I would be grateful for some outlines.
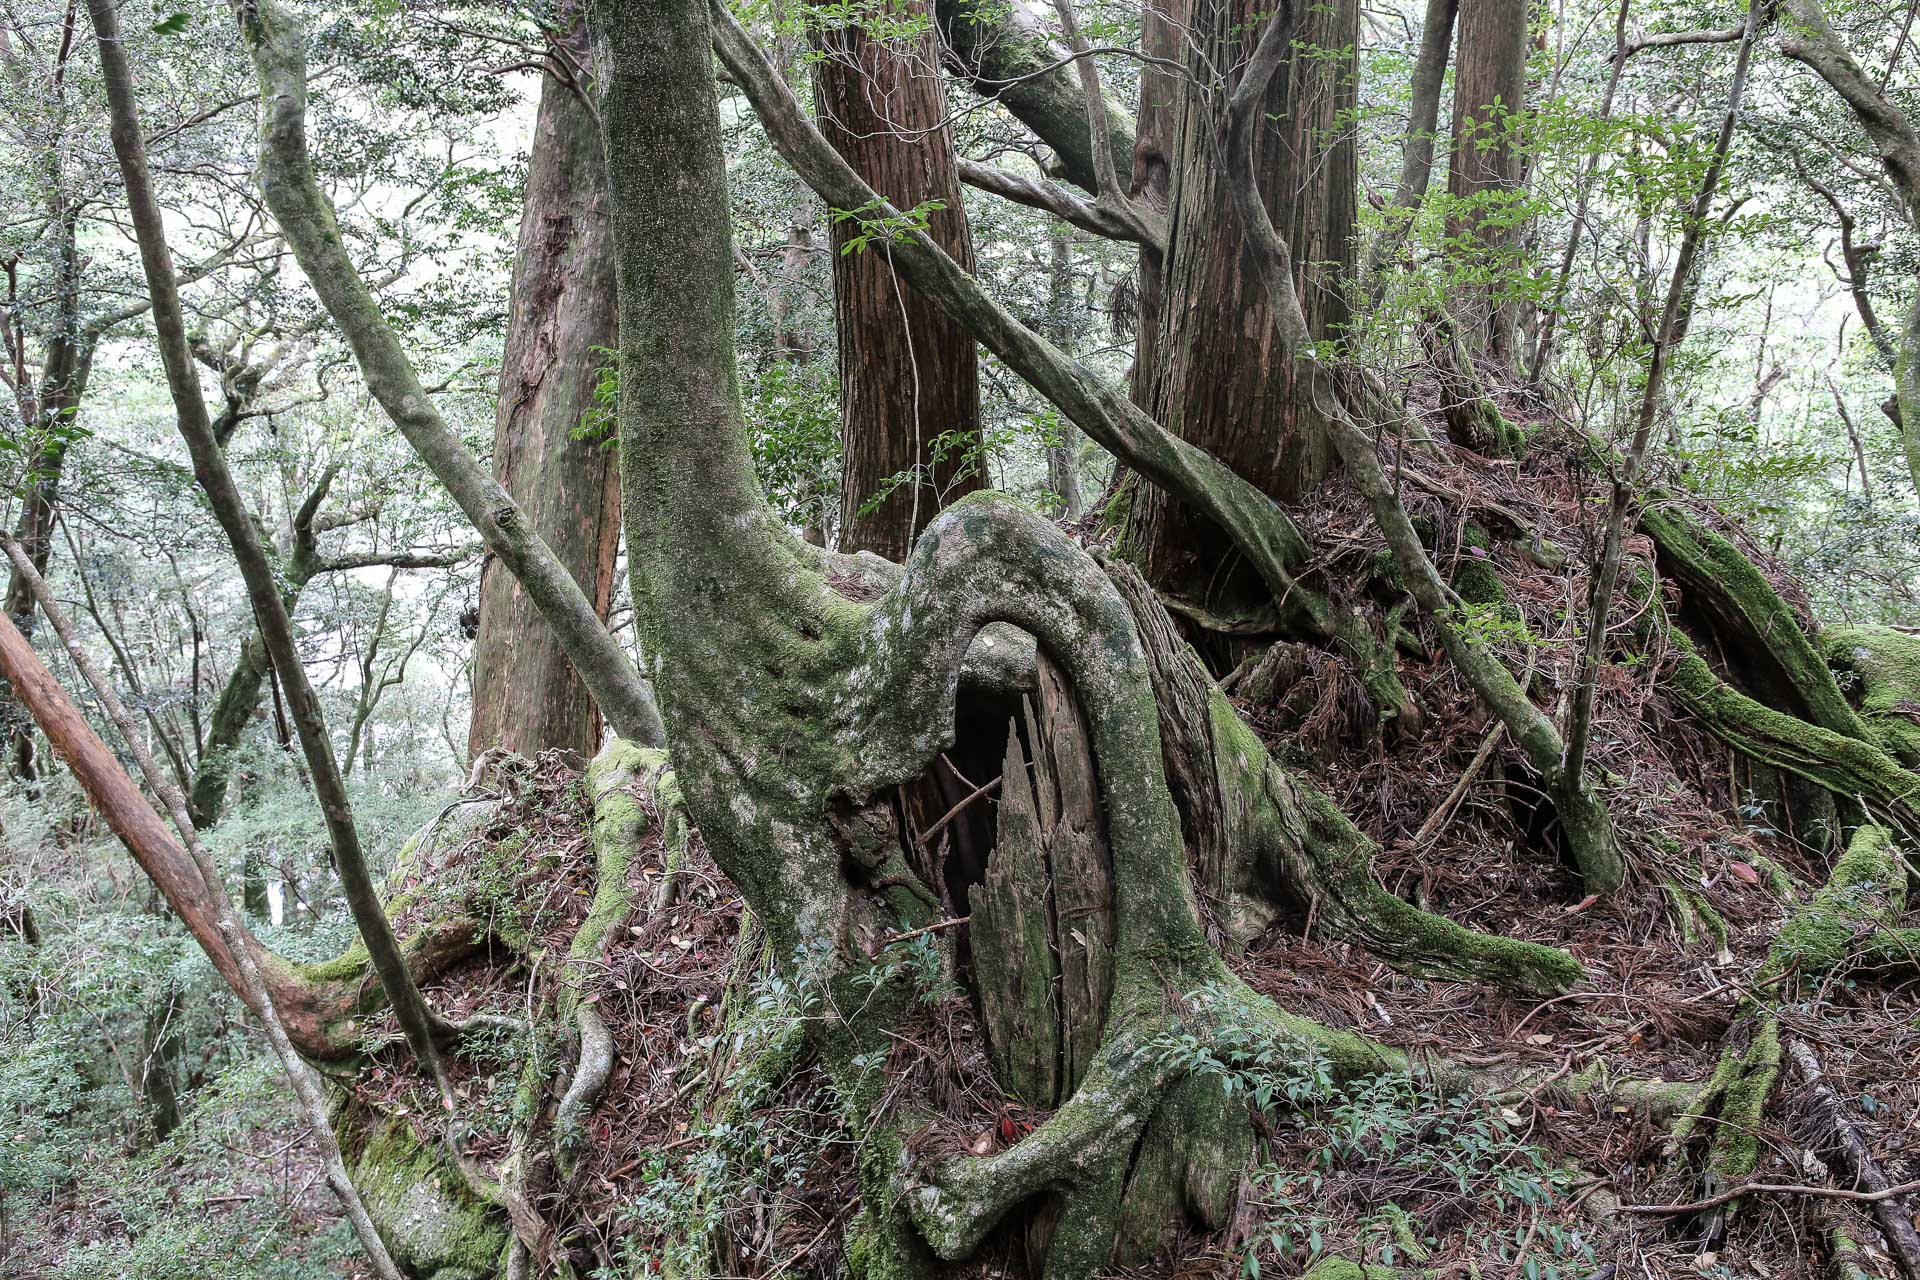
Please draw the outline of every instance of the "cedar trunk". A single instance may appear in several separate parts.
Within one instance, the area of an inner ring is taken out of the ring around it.
[[[848,249],[866,230],[857,218],[836,218],[831,234],[844,444],[840,547],[902,561],[916,536],[943,506],[984,485],[976,348],[969,333],[893,274],[884,234],[873,234],[863,248]],[[961,195],[951,127],[932,34],[879,41],[854,24],[822,30],[814,93],[822,132],[859,175],[901,211],[923,210],[931,238],[969,270],[974,256]],[[926,17],[926,0],[902,0],[899,18]]]
[[[1145,267],[1133,398],[1174,433],[1208,450],[1271,496],[1286,502],[1309,492],[1333,464],[1329,440],[1282,358],[1261,284],[1244,262],[1242,225],[1215,157],[1215,110],[1201,95],[1163,74],[1144,75],[1135,186],[1152,196],[1157,174],[1164,173],[1170,217],[1166,259]],[[1336,339],[1349,317],[1345,294],[1354,267],[1356,148],[1344,121],[1354,108],[1358,4],[1340,0],[1303,14],[1296,47],[1269,89],[1255,153],[1264,201],[1307,281],[1307,318],[1315,340]],[[1170,587],[1206,585],[1229,544],[1216,527],[1144,484],[1133,507],[1133,540],[1155,584]],[[1187,13],[1148,23],[1149,52],[1182,58],[1197,81],[1207,83],[1207,67],[1237,68],[1246,61],[1265,10],[1256,0],[1193,0]]]
[[[1455,201],[1473,201],[1456,214],[1450,231],[1466,266],[1488,268],[1499,279],[1517,243],[1514,229],[1502,206],[1522,189],[1522,150],[1515,142],[1516,117],[1525,106],[1528,0],[1465,0],[1460,4],[1449,184],[1449,194]],[[1514,306],[1501,301],[1496,290],[1478,287],[1464,291],[1455,321],[1470,351],[1504,361],[1511,357],[1514,338]]]
[[[616,340],[616,302],[603,155],[595,121],[574,91],[550,75],[543,82],[517,251],[507,338],[499,383],[494,458],[495,474],[604,619],[609,606],[619,534],[619,490],[612,450],[597,439],[574,438],[591,405],[599,369]],[[548,748],[593,755],[601,737],[601,717],[587,689],[516,578],[489,559],[482,580],[469,741],[470,758],[496,745],[528,756]],[[585,26],[577,13],[569,39],[585,57]]]

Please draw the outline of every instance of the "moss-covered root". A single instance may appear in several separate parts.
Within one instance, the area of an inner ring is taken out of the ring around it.
[[[1639,527],[1653,540],[1661,570],[1682,584],[1692,602],[1713,620],[1717,631],[1741,654],[1742,663],[1756,669],[1771,668],[1789,701],[1778,709],[1795,711],[1819,727],[1844,737],[1865,740],[1870,734],[1840,690],[1829,667],[1803,630],[1799,618],[1755,565],[1730,542],[1679,505],[1651,505],[1640,517]]]
[[[1045,1272],[1054,1280],[1096,1275],[1107,1269],[1122,1240],[1123,1200],[1132,1193],[1128,1165],[1156,1113],[1187,1078],[1176,1056],[1164,1048],[1171,1038],[1190,1035],[1206,1043],[1223,1021],[1205,1008],[1191,1015],[1141,1018],[1107,1038],[1081,1087],[1041,1127],[1021,1142],[997,1155],[954,1159],[919,1174],[905,1188],[906,1205],[916,1228],[936,1257],[951,1262],[967,1258],[1011,1209],[1045,1192],[1058,1198],[1061,1210]],[[1214,984],[1233,1005],[1232,1024],[1256,1018],[1279,1040],[1322,1054],[1337,1080],[1410,1068],[1405,1056],[1356,1034],[1335,1030],[1286,1012],[1248,990],[1219,965]]]
[[[615,737],[589,764],[585,777],[591,805],[590,841],[595,859],[595,891],[587,915],[571,941],[562,980],[562,1020],[569,1023],[588,976],[613,934],[626,923],[636,908],[631,881],[633,863],[653,823],[649,810],[634,793],[636,786],[648,786],[670,828],[677,822],[683,841],[686,822],[666,753]],[[674,870],[674,851],[670,840],[668,851],[668,879]]]
[[[1316,931],[1362,946],[1400,971],[1423,977],[1487,982],[1530,994],[1558,994],[1571,988],[1585,976],[1581,964],[1564,950],[1470,930],[1444,917],[1417,908],[1380,886],[1371,872],[1374,845],[1325,795],[1279,768],[1226,697],[1215,690],[1210,707],[1217,776],[1240,866],[1232,927],[1244,935],[1271,919],[1277,906],[1288,900],[1311,899]]]
[[[473,1191],[459,1171],[436,1145],[420,1140],[404,1117],[383,1116],[349,1101],[334,1121],[350,1164],[351,1176],[392,1256],[408,1274],[440,1280],[491,1280],[500,1273],[511,1234],[506,1223]]]
[[[1920,767],[1920,722],[1914,718],[1920,710],[1920,636],[1884,626],[1831,627],[1822,635],[1821,646],[1828,665],[1848,684],[1848,693],[1858,703],[1860,715],[1874,741],[1908,768]]]
[[[617,738],[610,741],[587,767],[586,780],[591,805],[590,840],[595,860],[595,891],[586,917],[569,944],[557,1005],[564,1026],[570,1023],[578,1054],[571,1079],[555,1113],[552,1132],[556,1165],[565,1174],[573,1168],[589,1116],[603,1093],[614,1063],[613,1037],[594,1007],[582,999],[591,973],[612,936],[630,919],[636,907],[632,885],[633,863],[654,822],[649,809],[634,793],[637,786],[649,788],[668,831],[667,871],[656,894],[657,905],[674,879],[678,855],[684,851],[687,823],[665,752]]]
[[[1778,1021],[1769,1015],[1759,1015],[1749,1045],[1737,1055],[1723,1083],[1708,1158],[1706,1189],[1709,1196],[1748,1179],[1756,1166],[1759,1147],[1758,1123],[1780,1075],[1781,1055]]]
[[[1890,928],[1906,907],[1907,873],[1889,831],[1875,826],[1858,827],[1842,856],[1835,861],[1827,881],[1809,902],[1794,912],[1777,933],[1761,976],[1763,985],[1798,978],[1817,978],[1853,957],[1869,968],[1911,968],[1920,954],[1913,949],[1915,931]]]
[[[1920,775],[1908,770],[1873,742],[1847,736],[1767,706],[1730,686],[1713,672],[1687,637],[1676,629],[1667,636],[1676,654],[1670,683],[1683,705],[1717,737],[1748,758],[1794,773],[1839,795],[1858,799],[1871,813],[1911,836],[1920,837]]]
[[[1359,944],[1400,970],[1426,977],[1494,983],[1534,994],[1564,991],[1582,978],[1582,966],[1564,951],[1470,931],[1440,916],[1420,910],[1382,888],[1372,876],[1373,843],[1322,793],[1280,768],[1179,635],[1145,581],[1129,566],[1114,564],[1107,570],[1134,617],[1152,668],[1166,772],[1179,800],[1202,891],[1212,902],[1230,938],[1244,944],[1283,914],[1311,903],[1316,928],[1326,936]]]

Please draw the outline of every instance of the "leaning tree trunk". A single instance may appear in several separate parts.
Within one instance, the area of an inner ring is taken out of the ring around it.
[[[1464,0],[1460,6],[1448,195],[1466,205],[1455,214],[1450,239],[1462,248],[1464,269],[1490,271],[1496,283],[1510,272],[1518,235],[1505,206],[1521,191],[1524,153],[1514,134],[1525,106],[1528,0]],[[1468,350],[1502,362],[1514,352],[1515,307],[1499,298],[1498,285],[1467,290],[1454,318]]]
[[[1331,444],[1278,348],[1262,287],[1243,261],[1243,231],[1216,158],[1212,99],[1172,76],[1144,75],[1134,187],[1152,197],[1156,170],[1165,167],[1170,211],[1167,254],[1158,271],[1146,264],[1133,397],[1174,433],[1209,451],[1268,494],[1284,502],[1308,492],[1334,464]],[[1341,0],[1303,13],[1296,50],[1270,90],[1257,155],[1264,200],[1308,278],[1308,317],[1315,339],[1337,339],[1349,316],[1343,293],[1354,266],[1356,151],[1351,132],[1341,122],[1355,105],[1354,49],[1358,33],[1358,4]],[[1142,486],[1133,506],[1130,538],[1155,585],[1182,591],[1204,586],[1230,544],[1216,527],[1153,487]],[[1215,89],[1230,90],[1238,73],[1217,85],[1209,68],[1239,68],[1252,47],[1262,6],[1252,0],[1194,0],[1188,13],[1149,22],[1150,52],[1184,59],[1190,76]],[[1191,47],[1180,53],[1182,17]]]
[[[609,607],[619,532],[619,495],[612,448],[596,436],[576,439],[616,332],[615,293],[603,154],[594,117],[575,89],[548,75],[543,82],[518,243],[505,352],[500,375],[493,464],[495,477],[520,505],[529,524],[568,569],[603,620]],[[551,747],[590,757],[600,744],[601,718],[595,702],[515,576],[489,561],[483,571],[468,749],[470,758],[495,745],[529,756]],[[575,5],[566,41],[583,63],[588,59],[584,15]]]
[[[984,485],[976,348],[969,334],[895,275],[884,238],[873,239],[857,219],[837,218],[831,229],[844,439],[840,547],[847,551],[867,550],[897,561],[942,506]],[[932,35],[876,39],[855,23],[823,28],[814,91],[822,130],[856,172],[898,208],[924,220],[928,231],[954,258],[971,267],[972,247],[961,195],[951,128]],[[901,0],[895,18],[927,17],[925,0]]]

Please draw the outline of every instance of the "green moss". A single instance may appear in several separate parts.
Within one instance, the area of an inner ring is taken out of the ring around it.
[[[1681,582],[1696,602],[1715,618],[1742,662],[1768,658],[1791,688],[1812,724],[1847,738],[1867,739],[1866,728],[1842,695],[1825,660],[1815,650],[1796,615],[1761,572],[1736,546],[1682,507],[1670,504],[1650,506],[1640,517],[1639,527],[1654,540],[1662,567]]]
[[[355,1105],[343,1119],[343,1124],[362,1128],[362,1140],[349,1157],[351,1175],[394,1260],[410,1273],[440,1280],[488,1280],[499,1273],[499,1262],[509,1242],[508,1229],[470,1192],[459,1175],[437,1151],[420,1141],[404,1118],[376,1116]]]
[[[1822,649],[1828,663],[1847,678],[1849,694],[1856,700],[1867,727],[1881,747],[1910,767],[1920,766],[1920,725],[1912,718],[1920,712],[1920,636],[1886,627],[1857,626],[1830,628],[1822,638]]]
[[[1758,1159],[1760,1118],[1780,1074],[1781,1055],[1777,1021],[1769,1016],[1763,1017],[1751,1043],[1739,1059],[1732,1079],[1726,1082],[1709,1158],[1709,1168],[1721,1187],[1741,1182],[1751,1174]]]
[[[1701,1097],[1701,1090],[1692,1082],[1615,1076],[1604,1059],[1596,1058],[1569,1080],[1568,1093],[1577,1101],[1589,1101],[1643,1113],[1656,1124],[1693,1110]]]
[[[1766,981],[1794,972],[1815,977],[1835,967],[1863,942],[1885,932],[1905,908],[1907,874],[1890,834],[1883,828],[1868,826],[1859,828],[1830,872],[1827,883],[1779,929],[1761,976]]]
[[[1302,1274],[1301,1280],[1400,1280],[1403,1276],[1416,1273],[1403,1272],[1395,1268],[1371,1264],[1359,1264],[1344,1258],[1328,1257],[1315,1264]]]
[[[1667,637],[1678,656],[1672,670],[1672,686],[1683,704],[1723,741],[1753,760],[1795,773],[1841,796],[1856,798],[1876,814],[1908,832],[1920,834],[1920,778],[1870,741],[1853,738],[1767,706],[1731,687],[1710,669],[1687,637],[1676,629]]]

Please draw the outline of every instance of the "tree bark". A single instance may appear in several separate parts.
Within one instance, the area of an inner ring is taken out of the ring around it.
[[[1470,257],[1463,265],[1490,271],[1498,282],[1510,269],[1518,235],[1503,205],[1522,188],[1523,151],[1514,136],[1518,116],[1525,108],[1528,0],[1463,0],[1460,6],[1448,195],[1456,201],[1475,201],[1455,215],[1452,235]],[[1504,362],[1514,354],[1515,308],[1498,297],[1498,284],[1468,289],[1455,319],[1470,352]]]
[[[942,506],[985,485],[976,349],[970,334],[896,275],[884,237],[875,240],[863,218],[835,216],[831,234],[843,433],[841,550],[867,550],[898,562]],[[859,175],[899,210],[924,212],[927,234],[969,270],[973,260],[944,93],[931,34],[903,49],[899,39],[877,40],[855,23],[827,27],[818,37],[822,56],[815,66],[815,99],[822,132]],[[925,0],[901,0],[898,17],[926,14]]]
[[[604,622],[609,608],[619,536],[619,490],[612,450],[604,440],[574,438],[592,402],[600,368],[617,338],[616,300],[604,161],[597,124],[577,91],[550,74],[543,79],[517,248],[506,343],[499,383],[493,462],[494,477],[520,506],[531,530],[546,542]],[[483,569],[468,751],[470,760],[495,745],[528,756],[553,748],[590,758],[600,745],[601,715],[588,690],[517,578],[490,559]],[[573,6],[565,41],[584,63],[588,44],[582,11]]]
[[[517,503],[474,459],[447,425],[344,245],[333,208],[314,174],[306,136],[306,72],[304,35],[298,23],[275,3],[236,3],[236,16],[262,86],[263,110],[259,180],[266,200],[303,271],[350,346],[369,390],[412,448],[432,470],[486,544],[541,611],[604,715],[619,733],[651,745],[664,745],[665,730],[649,687],[599,619],[578,584],[527,521]]]
[[[1294,366],[1279,353],[1264,288],[1244,259],[1245,232],[1216,158],[1214,117],[1207,97],[1167,76],[1143,80],[1142,146],[1170,111],[1168,252],[1162,281],[1143,291],[1144,306],[1135,374],[1135,399],[1175,434],[1205,449],[1270,496],[1285,502],[1309,492],[1335,461],[1325,426],[1296,386]],[[1343,291],[1353,271],[1357,151],[1350,131],[1337,123],[1355,104],[1354,48],[1358,37],[1358,4],[1341,0],[1302,14],[1297,46],[1267,92],[1255,153],[1263,200],[1304,275],[1308,321],[1314,341],[1337,339],[1349,315]],[[1229,544],[1216,527],[1158,490],[1143,488],[1134,505],[1132,538],[1155,586],[1183,588],[1211,577]],[[1261,6],[1253,0],[1194,0],[1186,20],[1188,73],[1202,85],[1212,81],[1211,68],[1240,67],[1251,50]],[[1163,32],[1177,40],[1179,17],[1169,14]],[[1150,99],[1161,92],[1179,94],[1170,108]],[[1135,181],[1154,167],[1136,158]]]

